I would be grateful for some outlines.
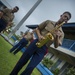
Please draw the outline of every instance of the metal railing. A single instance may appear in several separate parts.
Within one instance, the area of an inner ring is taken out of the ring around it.
[[[64,38],[63,43],[61,47],[67,48],[67,49],[75,52],[75,40],[65,39]]]

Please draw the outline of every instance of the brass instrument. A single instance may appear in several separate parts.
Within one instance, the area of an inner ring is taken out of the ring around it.
[[[39,48],[42,47],[43,45],[46,44],[48,41],[50,41],[50,40],[54,40],[54,38],[53,35],[51,33],[53,33],[55,30],[59,29],[64,24],[64,22],[58,25],[53,30],[50,31],[49,33],[46,34],[45,39],[43,39],[39,41],[36,43],[37,47],[39,47]],[[50,33],[50,32],[52,32]]]

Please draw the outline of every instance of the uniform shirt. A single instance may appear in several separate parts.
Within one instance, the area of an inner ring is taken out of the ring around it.
[[[11,22],[12,22],[12,21],[14,18],[14,14],[10,12],[13,10],[6,8],[1,11],[3,11],[3,15],[2,18],[6,23]]]
[[[25,38],[30,41],[33,39],[33,33],[29,32],[27,34],[23,36]]]
[[[39,29],[42,36],[45,36],[48,32],[52,31],[52,28],[53,30],[55,26],[55,22],[48,20],[45,21],[38,26],[38,30]],[[61,41],[61,43],[64,37],[64,33],[61,27],[60,26],[59,30],[62,34],[60,38]],[[47,42],[46,46],[48,47],[54,42],[50,40],[51,41]],[[52,33],[52,34],[54,37],[56,36]]]

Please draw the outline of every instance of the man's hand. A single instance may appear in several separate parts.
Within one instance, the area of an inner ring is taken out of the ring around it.
[[[39,41],[45,39],[42,35],[39,35],[38,37]]]
[[[13,24],[13,22],[8,22],[7,26],[12,26]]]

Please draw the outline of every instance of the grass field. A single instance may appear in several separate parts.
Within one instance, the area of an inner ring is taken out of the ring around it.
[[[19,59],[21,57],[22,53],[20,52],[15,55],[14,56],[11,52],[10,54],[9,51],[12,47],[8,42],[4,40],[4,38],[0,36],[0,75],[9,75],[12,70]],[[35,68],[33,72],[32,71],[32,75],[41,75],[41,73]],[[21,71],[20,71],[18,75],[22,74],[21,73],[25,68],[25,66],[24,66]]]

